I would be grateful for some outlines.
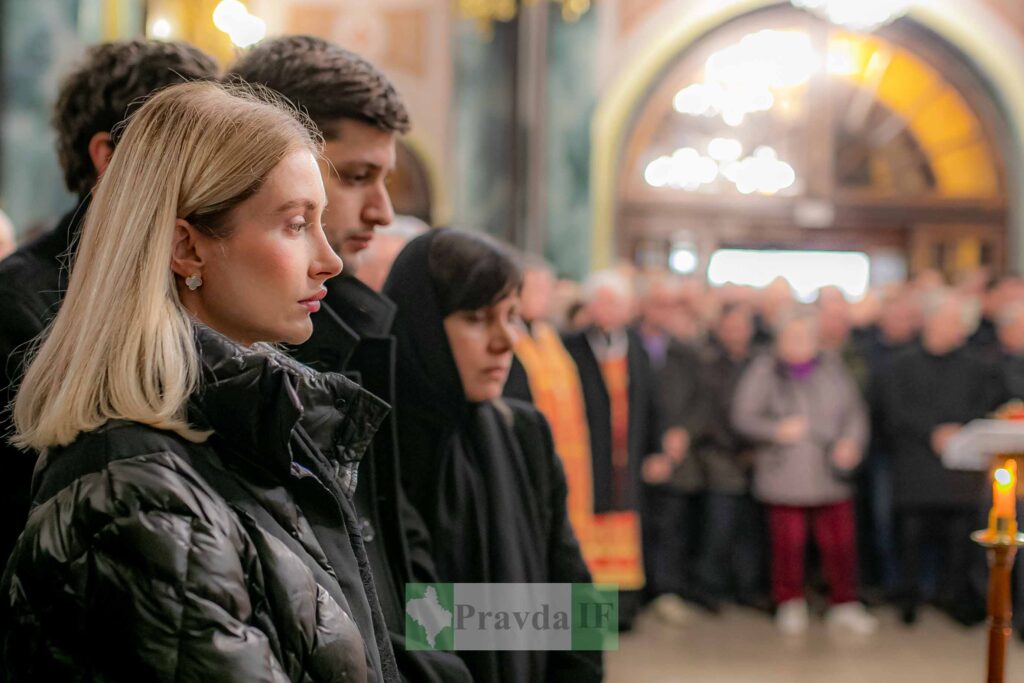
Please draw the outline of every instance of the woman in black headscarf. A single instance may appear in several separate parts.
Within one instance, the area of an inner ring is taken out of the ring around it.
[[[411,502],[418,508],[432,534],[432,550],[440,581],[480,583],[570,583],[590,580],[566,514],[566,485],[546,421],[531,405],[499,398],[512,361],[521,274],[512,256],[501,246],[481,236],[454,230],[435,230],[410,242],[395,262],[383,292],[399,306],[393,330],[398,342],[398,418],[404,486]],[[594,681],[601,680],[601,654],[592,652],[459,652],[479,682]]]

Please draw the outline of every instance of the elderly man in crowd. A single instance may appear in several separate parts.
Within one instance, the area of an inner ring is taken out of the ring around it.
[[[985,615],[979,593],[969,576],[975,559],[968,535],[977,523],[977,506],[985,480],[981,473],[946,470],[940,458],[950,439],[970,420],[984,416],[999,404],[1002,392],[993,367],[967,347],[967,340],[977,324],[979,310],[975,301],[951,290],[937,289],[926,294],[924,323],[920,342],[895,355],[879,377],[880,405],[888,442],[892,447],[895,501],[901,538],[902,618],[907,624],[915,622],[922,595],[919,587],[922,551],[930,534],[940,534],[945,555],[939,599],[952,617],[965,624],[977,622]]]
[[[582,386],[591,445],[594,507],[593,533],[602,538],[603,557],[590,558],[595,581],[602,578],[620,585],[620,626],[628,630],[639,607],[639,589],[644,586],[639,515],[641,470],[646,469],[653,478],[664,480],[672,465],[660,453],[657,408],[649,358],[638,335],[629,327],[634,315],[633,292],[630,280],[617,271],[603,271],[591,274],[584,286],[584,297],[591,325],[584,330],[566,335],[565,347],[576,363]]]
[[[888,597],[894,596],[899,589],[893,495],[893,449],[887,438],[883,400],[880,389],[884,386],[892,359],[916,343],[921,324],[921,309],[918,295],[904,287],[892,287],[882,298],[877,322],[862,332],[862,341],[868,372],[867,396],[871,423],[871,442],[863,474],[870,493],[871,510],[869,531],[871,535],[872,547],[869,555],[874,561],[870,578],[875,580]]]
[[[693,430],[699,418],[699,359],[695,343],[700,331],[692,295],[687,297],[687,283],[666,273],[654,273],[644,278],[639,333],[651,363],[659,413],[664,431],[662,446],[671,466],[664,474],[649,475],[644,485],[643,510],[644,552],[648,583],[646,591],[657,613],[669,622],[680,623],[686,619],[686,612],[679,598],[684,597],[714,611],[718,606],[698,585],[690,569],[695,562],[699,530],[696,526],[705,485],[703,471],[698,461],[689,454]]]
[[[706,488],[700,557],[696,569],[696,577],[702,593],[714,604],[730,592],[739,604],[757,607],[766,607],[763,583],[764,524],[760,508],[749,492],[754,458],[754,444],[740,435],[731,422],[730,413],[738,383],[758,351],[752,344],[754,330],[752,310],[748,304],[731,302],[723,307],[706,343],[700,348],[700,380],[696,398],[698,405],[691,438],[692,458],[700,463]]]

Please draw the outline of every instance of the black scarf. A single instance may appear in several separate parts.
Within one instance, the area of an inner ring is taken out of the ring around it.
[[[466,582],[535,582],[547,580],[543,532],[535,493],[531,489],[523,452],[511,424],[511,413],[492,403],[470,403],[466,398],[443,324],[443,317],[429,271],[429,245],[438,231],[433,231],[410,242],[397,259],[382,292],[398,305],[393,332],[397,340],[398,397],[395,406],[399,428],[403,482],[409,499],[422,515],[432,535],[434,558],[440,580]],[[542,680],[545,659],[537,653],[515,652],[461,652],[478,680],[509,681]]]

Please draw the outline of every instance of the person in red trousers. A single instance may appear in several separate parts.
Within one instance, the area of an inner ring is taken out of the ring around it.
[[[806,631],[809,619],[804,584],[804,562],[809,528],[814,535],[829,590],[828,624],[864,634],[872,633],[878,624],[857,599],[855,528],[851,475],[860,464],[869,433],[866,412],[857,387],[839,357],[820,349],[816,316],[811,309],[796,308],[777,317],[774,352],[755,359],[740,379],[731,415],[736,430],[755,443],[754,494],[766,506],[770,528],[772,592],[777,606],[776,623],[785,634],[798,634]]]

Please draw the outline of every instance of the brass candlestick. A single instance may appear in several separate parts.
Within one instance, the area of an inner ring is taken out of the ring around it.
[[[1012,634],[1011,572],[1018,547],[1024,545],[1024,534],[1016,533],[1016,524],[1004,523],[1009,520],[1000,520],[995,529],[988,529],[975,532],[971,535],[972,540],[986,548],[990,571],[988,587],[987,607],[989,631],[989,641],[987,667],[987,683],[1004,683],[1007,644]]]

